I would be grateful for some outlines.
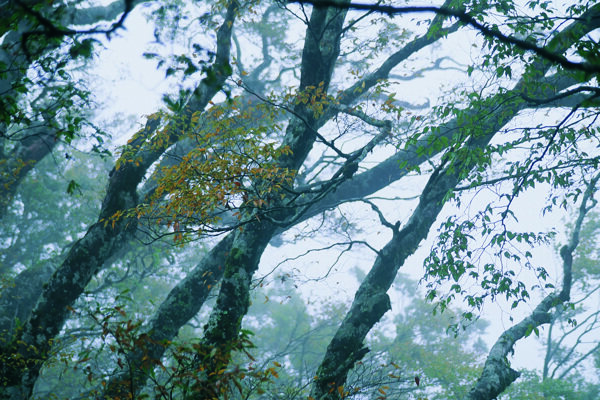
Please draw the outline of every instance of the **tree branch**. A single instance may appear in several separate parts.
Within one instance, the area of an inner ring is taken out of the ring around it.
[[[414,6],[398,7],[383,5],[356,3],[343,4],[335,0],[289,0],[288,3],[294,3],[311,4],[316,8],[329,6],[344,7],[357,10],[374,11],[389,15],[412,13],[434,13],[445,16],[457,18],[463,24],[471,26],[483,34],[484,36],[496,39],[503,43],[513,45],[525,51],[530,51],[543,58],[553,63],[560,65],[565,69],[582,71],[588,73],[595,74],[600,72],[600,65],[588,62],[574,62],[569,60],[561,54],[552,50],[552,46],[549,46],[550,50],[543,47],[539,47],[536,43],[511,36],[505,35],[496,28],[487,26],[479,22],[475,17],[464,11],[445,7],[423,6]],[[591,23],[594,18],[593,24],[598,24],[598,17],[594,15],[593,19],[584,17],[579,20],[582,22]],[[600,10],[600,6],[596,5],[589,10],[592,14],[596,14]]]

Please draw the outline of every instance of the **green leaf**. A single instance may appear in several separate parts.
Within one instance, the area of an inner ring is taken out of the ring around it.
[[[69,50],[69,54],[72,58],[76,58],[81,57],[88,59],[92,57],[92,53],[94,48],[94,43],[99,41],[89,38],[79,42],[76,41],[73,45]]]
[[[81,194],[81,187],[76,181],[72,180],[71,179],[67,187],[67,193],[70,195],[74,195],[74,194],[76,190],[80,192]]]
[[[527,328],[526,332],[525,333],[525,337],[529,337],[533,331],[534,329],[534,327],[531,323]]]

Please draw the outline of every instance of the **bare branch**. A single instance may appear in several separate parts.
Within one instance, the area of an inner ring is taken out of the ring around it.
[[[290,3],[296,3],[311,4],[315,7],[333,7],[348,8],[357,10],[374,11],[389,15],[412,13],[434,13],[445,16],[457,18],[462,23],[471,26],[483,34],[484,36],[494,38],[503,43],[514,45],[523,50],[530,51],[543,58],[553,63],[560,65],[564,68],[570,70],[577,70],[592,74],[600,72],[600,66],[589,62],[574,62],[569,60],[558,52],[554,51],[552,44],[547,47],[540,47],[535,43],[531,41],[519,39],[515,37],[506,35],[501,32],[496,28],[487,26],[481,23],[474,17],[465,11],[444,7],[422,6],[415,6],[397,7],[384,5],[357,3],[344,3],[334,0],[289,0]],[[600,20],[598,17],[591,17],[579,19],[582,24],[592,24],[597,27]],[[600,9],[600,6],[596,5],[589,10],[593,16]]]

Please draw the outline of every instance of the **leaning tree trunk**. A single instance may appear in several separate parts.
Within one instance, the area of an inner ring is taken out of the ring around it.
[[[46,284],[36,306],[17,337],[2,347],[0,355],[3,360],[18,360],[13,363],[4,363],[1,367],[5,382],[0,389],[0,398],[20,399],[29,397],[44,361],[48,358],[52,340],[57,336],[69,315],[69,309],[80,295],[93,276],[104,266],[104,262],[116,251],[127,243],[136,226],[136,218],[113,219],[116,213],[122,213],[137,206],[137,188],[149,167],[162,155],[169,145],[177,141],[183,133],[170,124],[166,126],[167,137],[163,136],[158,143],[151,137],[161,121],[155,117],[150,117],[144,130],[138,133],[128,145],[131,152],[128,157],[135,159],[138,163],[128,162],[126,157],[111,171],[107,192],[98,221],[89,228],[85,236],[74,244],[61,265]],[[231,72],[229,64],[232,28],[237,9],[237,2],[233,1],[228,10],[226,19],[217,34],[218,51],[212,68],[214,78],[202,80],[186,108],[183,117],[183,121],[189,121],[194,111],[203,109],[220,89]]]
[[[369,350],[363,345],[366,335],[374,325],[390,308],[389,299],[386,293],[393,281],[399,268],[407,257],[411,255],[426,235],[442,207],[444,196],[455,187],[460,180],[458,175],[470,170],[474,165],[455,165],[451,175],[436,170],[425,188],[419,204],[405,227],[401,230],[394,226],[390,226],[394,232],[393,238],[379,253],[373,266],[367,276],[361,284],[350,309],[329,345],[312,386],[311,397],[318,400],[338,400],[343,394],[348,372]],[[474,110],[471,116],[473,121],[477,120],[477,130],[471,147],[483,149],[501,128],[527,106],[522,96],[548,95],[547,88],[543,89],[537,84],[550,68],[551,63],[539,57],[511,92],[500,96],[492,102],[487,102],[488,108]],[[596,17],[600,8],[596,6],[579,20],[566,28],[550,41],[548,48],[559,53],[566,51],[578,38],[597,27],[600,21]],[[487,394],[493,397],[471,397],[475,399],[491,399],[500,393],[518,377],[517,373],[509,368],[499,369],[494,357],[483,371],[487,379],[481,380],[481,386],[488,389]],[[524,334],[522,326],[518,326],[506,336]],[[508,342],[505,337],[500,347],[504,350]],[[536,318],[543,322],[543,316],[536,314]],[[477,393],[479,382],[471,393]],[[489,386],[491,381],[497,384],[493,387]],[[468,130],[476,130],[472,124]],[[497,104],[503,104],[498,109]],[[498,102],[502,98],[506,100]]]

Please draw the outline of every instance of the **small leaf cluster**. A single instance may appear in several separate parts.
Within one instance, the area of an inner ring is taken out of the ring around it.
[[[528,301],[530,289],[516,275],[514,266],[524,266],[533,271],[539,280],[545,281],[548,275],[545,269],[531,264],[532,253],[528,251],[520,252],[518,245],[523,243],[529,248],[548,243],[551,234],[543,233],[512,231],[503,226],[502,219],[494,221],[490,218],[494,210],[489,206],[474,218],[463,220],[456,217],[450,217],[441,224],[437,241],[425,261],[427,288],[427,300],[434,302],[442,311],[448,307],[451,301],[457,297],[464,300],[470,310],[481,309],[486,298],[493,300],[500,296],[512,302],[511,308],[516,308],[519,303]],[[491,253],[494,263],[482,261],[487,253]],[[468,311],[462,315],[467,319],[474,317],[472,311]],[[549,288],[553,285],[546,283],[544,287]],[[477,286],[472,286],[475,281]]]
[[[249,110],[235,109],[235,104],[214,105],[204,118],[199,112],[193,115],[189,124],[182,123],[178,126],[194,144],[193,148],[174,165],[158,167],[158,184],[149,203],[139,207],[133,212],[137,218],[146,217],[156,218],[159,224],[163,221],[174,228],[177,240],[183,240],[182,231],[189,229],[202,231],[221,220],[220,215],[230,211],[240,220],[244,209],[267,210],[281,199],[281,189],[289,184],[293,173],[278,166],[277,161],[282,155],[289,155],[289,148],[270,139],[271,132],[278,129],[274,121],[275,113],[264,105],[259,105]],[[260,122],[254,119],[258,113],[262,116]],[[177,123],[177,117],[171,117]]]

